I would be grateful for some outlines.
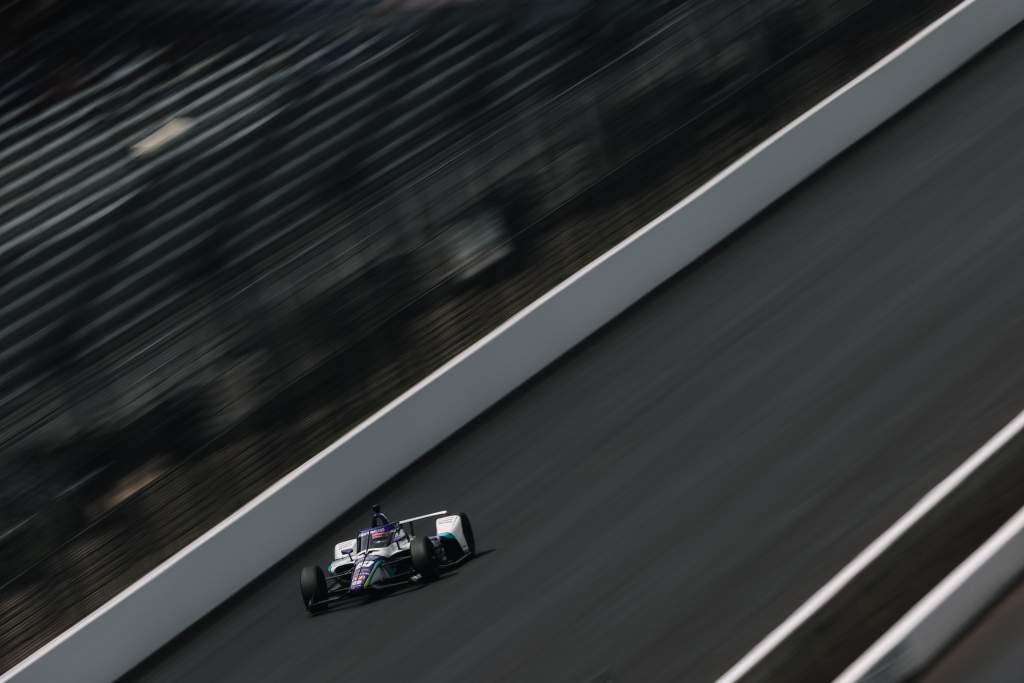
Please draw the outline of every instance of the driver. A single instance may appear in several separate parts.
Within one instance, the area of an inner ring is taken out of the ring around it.
[[[371,521],[371,527],[377,527],[389,524],[389,519],[385,514],[381,512],[381,507],[378,503],[372,506],[373,515]]]

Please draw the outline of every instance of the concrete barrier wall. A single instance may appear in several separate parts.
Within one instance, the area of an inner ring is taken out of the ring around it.
[[[0,681],[109,681],[131,668],[260,574],[361,499],[721,240],[867,133],[906,106],[1023,18],[1024,4],[1017,0],[969,0],[862,75],[757,147],[690,196],[586,268],[577,273],[167,561],[6,674]]]
[[[1024,509],[1021,509],[995,534],[924,598],[839,677],[835,683],[895,683],[906,680],[919,673],[953,641],[970,624],[1003,593],[1024,570]]]

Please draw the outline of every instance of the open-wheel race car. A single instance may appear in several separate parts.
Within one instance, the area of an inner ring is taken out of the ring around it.
[[[350,598],[361,596],[368,597],[398,586],[433,581],[443,573],[462,564],[474,556],[476,549],[472,527],[466,513],[448,515],[444,510],[391,523],[380,510],[380,506],[374,505],[371,527],[359,531],[356,538],[340,542],[335,546],[334,557],[326,572],[318,566],[303,567],[300,577],[300,586],[304,605],[309,612],[316,613]],[[428,533],[416,535],[416,522],[428,526]]]

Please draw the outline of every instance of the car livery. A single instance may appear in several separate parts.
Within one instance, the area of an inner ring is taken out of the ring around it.
[[[300,575],[300,587],[305,608],[313,614],[352,597],[372,595],[401,585],[429,582],[475,556],[475,540],[468,516],[464,514],[449,515],[446,510],[360,530],[355,538],[336,543],[334,558],[325,571],[317,566],[304,567]],[[429,524],[434,534],[416,535],[415,523]],[[424,520],[434,519],[433,525]]]

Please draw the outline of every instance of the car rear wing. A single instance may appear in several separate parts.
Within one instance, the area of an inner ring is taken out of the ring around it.
[[[398,524],[404,524],[413,522],[433,517],[437,517],[446,515],[449,513],[445,510],[427,514],[408,519],[400,520]]]
[[[401,520],[397,523],[400,525],[404,525],[408,524],[410,529],[410,535],[415,535],[414,522],[426,519],[443,516],[449,513],[445,510],[435,512],[415,517]]]

